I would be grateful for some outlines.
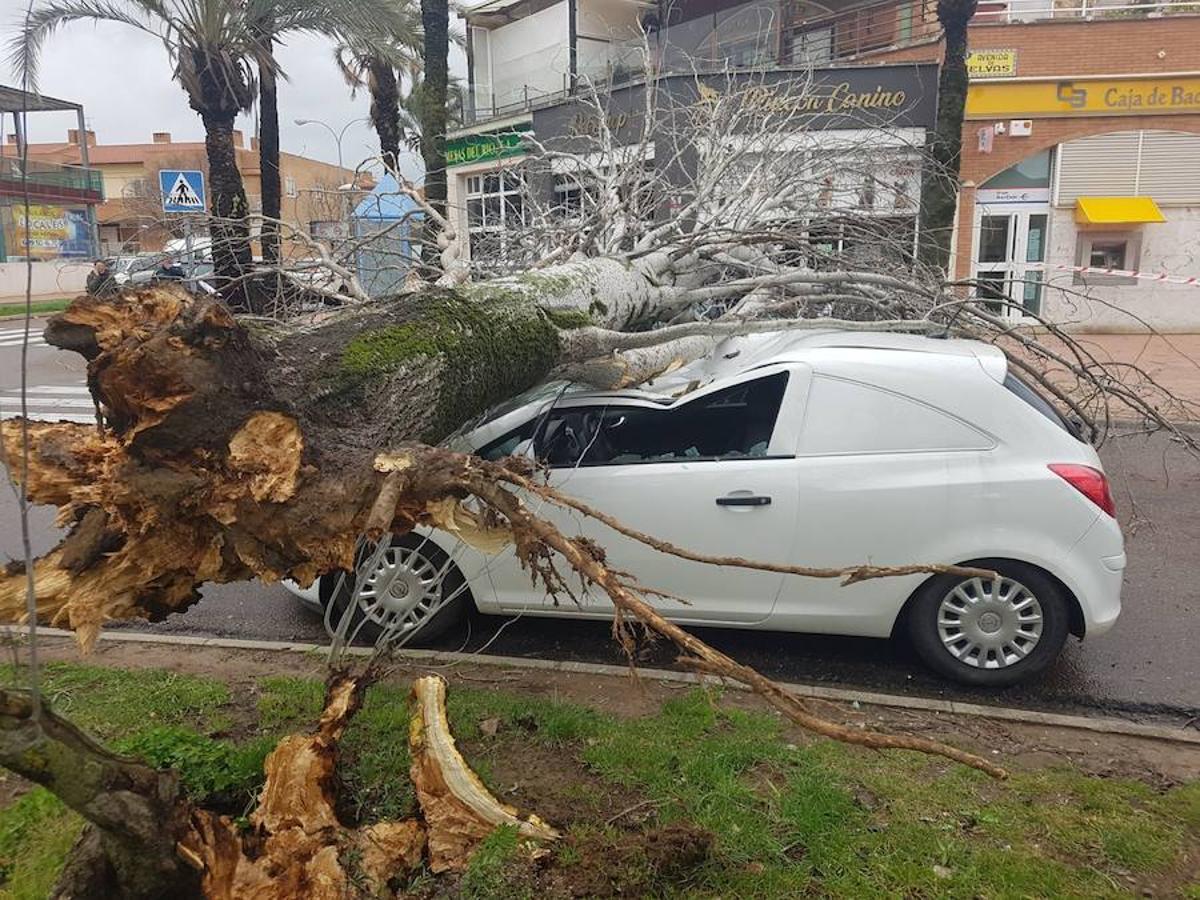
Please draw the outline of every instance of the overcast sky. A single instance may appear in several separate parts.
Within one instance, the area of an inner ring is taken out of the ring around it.
[[[96,132],[98,143],[150,142],[152,131],[170,131],[174,140],[203,140],[203,128],[199,117],[189,108],[182,88],[173,80],[166,52],[155,38],[121,25],[79,22],[55,33],[45,45],[39,70],[39,88],[45,94],[83,104],[89,127]],[[347,126],[341,145],[345,163],[349,166],[378,153],[378,142],[368,122],[356,122],[369,114],[369,96],[363,90],[353,99],[332,58],[332,45],[326,38],[292,34],[276,55],[288,79],[278,87],[282,150],[337,163],[337,142],[331,132],[317,125],[297,126],[295,119],[321,120],[338,132]],[[35,113],[28,116],[31,141],[65,141],[67,128],[75,127],[74,113]],[[22,0],[0,0],[0,23],[6,60],[8,44],[17,31],[26,6]],[[465,78],[465,56],[453,49],[451,68]],[[238,125],[249,139],[256,131],[253,117],[241,116]],[[4,83],[20,87],[19,76],[3,62]],[[414,157],[404,167],[411,175],[421,170]],[[4,131],[11,134],[12,122],[6,116]]]

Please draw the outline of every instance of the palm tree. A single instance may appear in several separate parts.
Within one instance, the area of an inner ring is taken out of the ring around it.
[[[418,14],[410,3],[397,4],[397,13],[400,19],[389,38],[379,41],[363,40],[361,36],[346,36],[335,50],[335,60],[353,93],[365,86],[371,98],[370,119],[380,141],[381,158],[388,171],[396,172],[401,146],[410,137],[412,124],[402,106],[401,85],[406,78],[413,83],[419,76],[422,59],[422,39]]]
[[[259,42],[261,55],[259,59],[259,129],[260,186],[263,220],[260,235],[264,263],[277,263],[280,255],[279,230],[278,221],[282,218],[281,198],[282,190],[280,172],[280,141],[276,74],[277,68],[274,56],[275,20],[273,15],[259,25]]]
[[[12,58],[19,71],[35,74],[38,56],[46,40],[59,28],[76,21],[117,22],[154,36],[163,43],[192,109],[199,114],[205,127],[214,265],[227,301],[234,309],[258,311],[261,302],[244,277],[252,263],[247,216],[249,211],[233,141],[233,126],[237,114],[250,108],[255,96],[254,63],[273,78],[279,73],[264,34],[273,36],[293,31],[320,33],[368,33],[382,25],[389,28],[392,5],[380,0],[172,0],[49,0],[29,13],[22,30],[12,43]]]
[[[424,35],[424,81],[420,95],[421,151],[425,167],[424,191],[427,202],[439,213],[444,216],[446,212],[446,191],[445,137],[447,129],[448,85],[449,13],[448,0],[420,0],[422,30]],[[432,242],[426,242],[426,246],[432,248]]]
[[[401,119],[406,129],[406,142],[410,149],[419,151],[421,146],[422,124],[421,118],[426,89],[422,73],[418,73],[409,81],[407,89],[400,96],[400,109]],[[464,86],[462,80],[452,75],[448,79],[448,86],[446,94],[446,130],[453,130],[463,125],[463,108]]]
[[[279,259],[279,237],[277,221],[281,218],[280,147],[277,83],[279,72],[274,56],[274,47],[288,29],[279,23],[288,21],[288,8],[295,0],[275,0],[275,8],[267,11],[266,18],[256,24],[258,33],[259,111],[259,143],[262,208],[264,220],[260,238],[265,262],[273,262]],[[364,48],[389,47],[392,35],[409,32],[412,16],[406,14],[407,5],[389,0],[363,0],[357,3],[329,2],[327,17],[319,30],[345,45],[348,41]]]

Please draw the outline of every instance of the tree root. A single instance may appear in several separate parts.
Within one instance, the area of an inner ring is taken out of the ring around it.
[[[344,828],[335,814],[338,745],[373,676],[370,670],[362,676],[340,674],[332,677],[318,726],[314,734],[292,734],[282,739],[265,762],[266,781],[246,830],[228,817],[201,810],[192,811],[190,835],[179,845],[179,854],[200,872],[204,896],[213,900],[272,900],[298,897],[337,900],[365,892],[371,896],[390,896],[389,884],[404,879],[420,866],[427,852],[430,869],[435,873],[465,869],[477,845],[499,825],[514,824],[528,840],[555,840],[559,833],[532,815],[522,818],[494,798],[458,753],[445,716],[445,681],[435,676],[418,679],[413,686],[415,707],[410,727],[411,773],[420,808],[420,819],[380,822],[357,829]]]

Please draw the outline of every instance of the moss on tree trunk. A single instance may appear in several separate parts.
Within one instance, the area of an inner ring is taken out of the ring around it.
[[[187,804],[182,802],[178,777],[174,772],[161,772],[111,753],[68,722],[44,707],[36,716],[29,696],[15,691],[0,691],[0,765],[48,789],[98,830],[84,834],[59,883],[55,897],[120,897],[135,900],[195,896],[200,882],[195,871],[183,865],[176,853],[176,844],[187,832]]]
[[[522,295],[501,291],[471,297],[452,290],[428,290],[404,309],[370,312],[282,342],[276,352],[291,361],[308,361],[285,376],[272,375],[276,396],[287,396],[307,423],[330,426],[366,445],[382,448],[413,440],[434,444],[472,417],[543,380],[560,358],[558,331],[550,314]]]

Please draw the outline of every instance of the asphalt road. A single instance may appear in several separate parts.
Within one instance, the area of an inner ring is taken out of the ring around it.
[[[698,635],[734,657],[780,679],[1040,708],[1089,709],[1138,718],[1154,717],[1183,722],[1200,718],[1200,582],[1195,569],[1200,540],[1200,464],[1162,435],[1122,437],[1102,450],[1127,537],[1130,562],[1126,577],[1123,614],[1111,633],[1082,642],[1071,638],[1058,664],[1035,683],[994,694],[953,687],[929,674],[901,642],[714,629],[699,629]],[[278,586],[243,584],[205,587],[203,600],[185,614],[159,624],[133,626],[157,632],[278,640],[323,641],[323,623]],[[475,616],[464,631],[437,642],[439,649],[480,649],[489,654],[623,663],[604,624],[526,618],[516,621]],[[30,351],[31,411],[36,415],[90,417],[80,358],[36,345]],[[0,415],[14,414],[14,390],[19,383],[19,344],[5,334],[19,323],[0,323]],[[15,557],[21,554],[19,519],[12,491],[0,490],[0,554]],[[55,540],[52,510],[41,508],[30,511],[35,553],[49,548]],[[673,655],[662,646],[647,648],[643,662],[668,667]]]

